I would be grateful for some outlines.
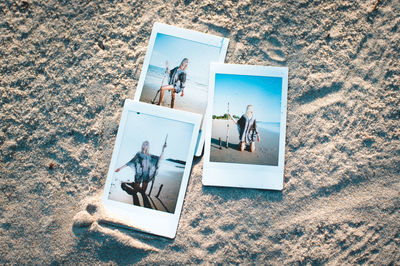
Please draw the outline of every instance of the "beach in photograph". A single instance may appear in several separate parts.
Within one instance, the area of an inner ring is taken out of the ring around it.
[[[239,135],[237,125],[232,120],[212,119],[212,131],[210,155],[210,162],[220,162],[244,164],[267,165],[276,166],[278,165],[279,145],[279,123],[265,123],[257,122],[257,130],[260,136],[260,142],[256,142],[256,148],[255,152],[250,152],[248,144],[243,152],[240,151],[239,140]],[[227,125],[229,122],[229,132],[228,149],[226,145]],[[220,137],[221,139],[222,148],[220,150],[219,139]]]
[[[185,96],[181,97],[181,93],[176,93],[174,109],[182,110],[196,113],[200,114],[204,114],[207,106],[208,88],[208,84],[203,84],[196,82],[190,77],[190,73],[188,73],[186,82],[186,86],[184,89],[184,95]],[[148,103],[152,103],[155,96],[160,88],[162,84],[167,86],[168,82],[168,74],[165,73],[165,68],[149,65],[142,91],[140,98],[140,101]],[[166,91],[162,104],[162,106],[171,107],[171,91]],[[158,104],[159,100],[159,93],[156,99],[155,104]]]
[[[166,160],[162,160],[160,164],[158,175],[155,178],[154,185],[151,194],[149,195],[152,182],[149,182],[144,198],[141,193],[137,193],[136,196],[140,206],[156,210],[174,213],[176,205],[185,165],[184,164]],[[124,191],[121,187],[121,182],[134,182],[134,170],[130,169],[121,170],[120,178],[114,177],[111,186],[108,199],[130,204],[134,204],[133,196]],[[161,184],[162,186],[160,191]]]

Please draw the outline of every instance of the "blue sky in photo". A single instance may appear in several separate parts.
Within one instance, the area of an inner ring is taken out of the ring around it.
[[[258,121],[271,122],[280,122],[281,101],[282,89],[282,78],[278,77],[255,76],[247,75],[221,74],[217,73],[215,77],[215,88],[213,112],[214,115],[222,115],[227,113],[227,104],[229,101],[230,114],[240,116],[245,113],[247,105],[252,104],[253,106],[255,116]]]
[[[193,132],[193,124],[154,116],[130,111],[128,114],[125,126],[123,133],[122,140],[118,156],[118,167],[119,167],[129,161],[137,152],[141,150],[142,143],[146,140],[150,142],[150,153],[159,156],[162,150],[166,135],[168,134],[167,147],[165,150],[165,159],[170,158],[186,161]]]
[[[218,60],[220,51],[220,47],[212,46],[207,44],[189,40],[164,34],[158,33],[156,37],[150,61],[150,65],[165,68],[165,62],[168,61],[169,67],[171,69],[179,65],[184,58],[189,58],[189,63],[187,68],[188,78],[203,84],[208,84],[209,72],[210,63]]]

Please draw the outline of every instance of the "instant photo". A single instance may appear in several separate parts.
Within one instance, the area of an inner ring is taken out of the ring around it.
[[[213,64],[210,75],[210,103],[212,103],[207,121],[206,148],[204,169],[203,184],[210,185],[249,187],[271,189],[282,189],[283,181],[284,147],[286,120],[287,68],[254,66]]]
[[[174,109],[205,115],[208,105],[208,92],[209,70],[211,62],[223,62],[225,57],[229,40],[225,38],[158,23],[155,23],[152,32],[142,71],[135,96],[135,100],[142,102]],[[200,132],[196,155],[200,155],[203,147],[204,139],[204,135]]]
[[[156,234],[174,237],[190,172],[201,116],[196,114],[184,113],[173,110],[167,110],[160,115],[156,107],[149,105],[126,100],[122,116],[104,193],[103,200],[108,210],[118,214],[131,221],[132,227]]]

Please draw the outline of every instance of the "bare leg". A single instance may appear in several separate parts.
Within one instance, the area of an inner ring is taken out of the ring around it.
[[[176,94],[175,96],[175,89],[172,89],[171,92],[171,108],[174,108],[175,98]]]
[[[165,92],[166,91],[162,88],[160,88],[160,93],[158,105],[161,105],[161,103],[163,99]]]
[[[250,145],[250,151],[253,152],[255,151],[255,142],[251,142]]]
[[[167,85],[165,86],[161,86],[160,91],[160,96],[159,100],[158,105],[161,105],[163,98],[165,94],[165,90],[172,90],[175,88],[171,85]]]
[[[245,148],[245,142],[240,142],[240,151],[243,152]]]

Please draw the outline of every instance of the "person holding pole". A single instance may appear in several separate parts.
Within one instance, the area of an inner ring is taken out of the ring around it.
[[[226,148],[230,147],[229,146],[229,121],[228,119],[227,126],[226,141]],[[227,111],[229,117],[229,103],[228,101],[228,106]]]
[[[135,194],[139,192],[144,194],[150,181],[153,181],[158,172],[159,164],[163,158],[165,149],[167,146],[166,140],[163,146],[160,156],[157,156],[149,153],[149,141],[145,140],[142,144],[141,151],[137,152],[135,156],[128,162],[122,166],[116,169],[115,172],[118,172],[124,168],[128,166],[135,170],[135,182],[121,182],[121,188],[131,195]]]

